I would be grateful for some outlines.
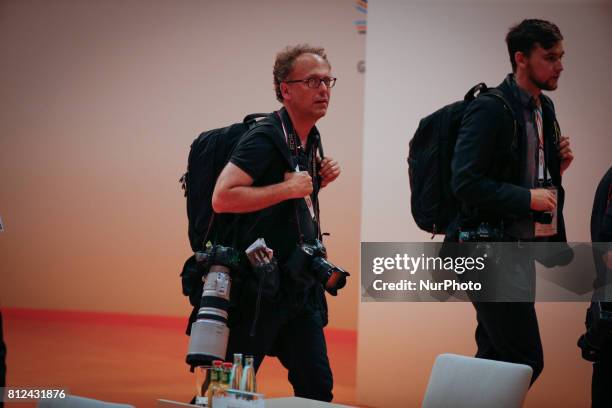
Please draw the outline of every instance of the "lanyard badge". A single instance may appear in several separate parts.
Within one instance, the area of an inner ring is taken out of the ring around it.
[[[539,213],[535,221],[535,237],[549,237],[557,234],[558,230],[557,225],[558,227],[558,209],[556,205],[555,208],[549,212]],[[555,197],[556,202],[558,202],[558,190],[555,186],[545,187],[552,192]]]
[[[296,152],[295,141],[295,136],[296,135],[292,134],[293,137],[289,137],[283,121],[278,112],[276,113],[279,117],[285,138],[285,139],[291,152]],[[309,195],[308,195],[303,198],[305,202],[311,216],[314,221],[317,222],[316,216],[312,199]],[[300,163],[296,163],[295,172],[300,172],[299,164]],[[295,157],[297,158],[297,154]]]
[[[544,137],[542,111],[542,107],[539,103],[534,112],[535,116],[535,120],[536,130],[538,134],[538,162],[537,175],[539,188],[546,188],[552,192],[555,197],[556,202],[558,198],[558,191],[556,187],[550,185],[550,176],[546,165],[544,145]],[[535,237],[549,237],[557,234],[557,219],[558,213],[556,206],[552,211],[537,214],[535,218],[535,228],[534,233]]]

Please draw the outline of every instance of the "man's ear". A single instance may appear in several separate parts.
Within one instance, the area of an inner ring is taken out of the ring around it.
[[[518,52],[515,52],[514,57],[517,68],[519,67],[523,69],[527,67],[528,61],[528,56],[524,53],[520,51],[516,51]]]
[[[284,82],[281,82],[280,84],[280,88],[282,96],[283,96],[283,100],[290,100],[291,98],[290,88],[288,84]]]

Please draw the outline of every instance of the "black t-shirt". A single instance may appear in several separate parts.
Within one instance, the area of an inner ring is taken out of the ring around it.
[[[612,166],[600,182],[597,188],[594,200],[591,218],[591,237],[593,242],[612,242]],[[606,265],[602,257],[602,251],[606,248],[600,244],[593,248],[594,261],[597,275],[595,283],[595,288],[600,288],[610,283],[610,279]],[[608,246],[612,251],[612,248]]]
[[[312,142],[318,134],[315,127],[311,132],[306,149],[298,148],[292,154],[287,143],[279,115],[275,111],[249,131],[240,141],[231,156],[230,161],[248,174],[254,180],[253,186],[265,186],[283,182],[285,172],[294,171],[297,163],[301,171],[308,170],[312,173],[314,151]],[[238,241],[235,245],[241,250],[245,249],[258,238],[264,238],[268,247],[273,249],[275,256],[281,265],[285,262],[298,243],[301,231],[305,242],[312,243],[318,235],[316,223],[312,217],[304,199],[296,200],[288,200],[256,212],[240,214],[238,224]],[[284,108],[279,111],[289,138],[299,142],[288,114]],[[315,206],[318,187],[310,197]],[[299,227],[296,221],[296,203],[299,220]]]
[[[593,242],[612,242],[612,166],[600,182],[597,188],[592,211],[591,222],[591,237]]]

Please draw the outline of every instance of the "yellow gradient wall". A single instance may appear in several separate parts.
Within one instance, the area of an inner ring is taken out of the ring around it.
[[[288,45],[306,42],[325,47],[338,82],[333,91],[328,115],[319,122],[326,154],[340,161],[343,176],[321,193],[322,225],[332,235],[326,241],[332,261],[355,273],[339,296],[330,300],[330,327],[355,330],[358,292],[359,207],[363,98],[363,75],[356,68],[364,56],[365,38],[354,29],[353,20],[361,18],[352,1],[178,1],[29,1],[0,0],[0,212],[7,231],[0,233],[0,304],[15,307],[102,311],[187,316],[190,308],[182,295],[178,275],[189,253],[185,201],[177,181],[185,170],[189,146],[199,132],[240,121],[245,114],[279,109],[272,86],[272,68],[276,52]]]

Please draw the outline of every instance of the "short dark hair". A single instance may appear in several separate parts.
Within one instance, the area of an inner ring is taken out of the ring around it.
[[[534,47],[538,45],[545,49],[550,49],[557,43],[564,39],[558,27],[554,24],[545,20],[535,19],[526,19],[511,28],[506,37],[506,41],[513,71],[516,71],[516,62],[514,56],[516,52],[520,51],[529,56]]]
[[[317,55],[324,59],[327,65],[331,67],[327,58],[324,48],[320,47],[313,47],[307,44],[299,44],[295,46],[288,46],[282,51],[277,54],[273,70],[273,78],[275,91],[277,100],[282,103],[283,101],[283,97],[280,88],[280,83],[288,79],[293,67],[295,61],[300,55],[308,53]]]

